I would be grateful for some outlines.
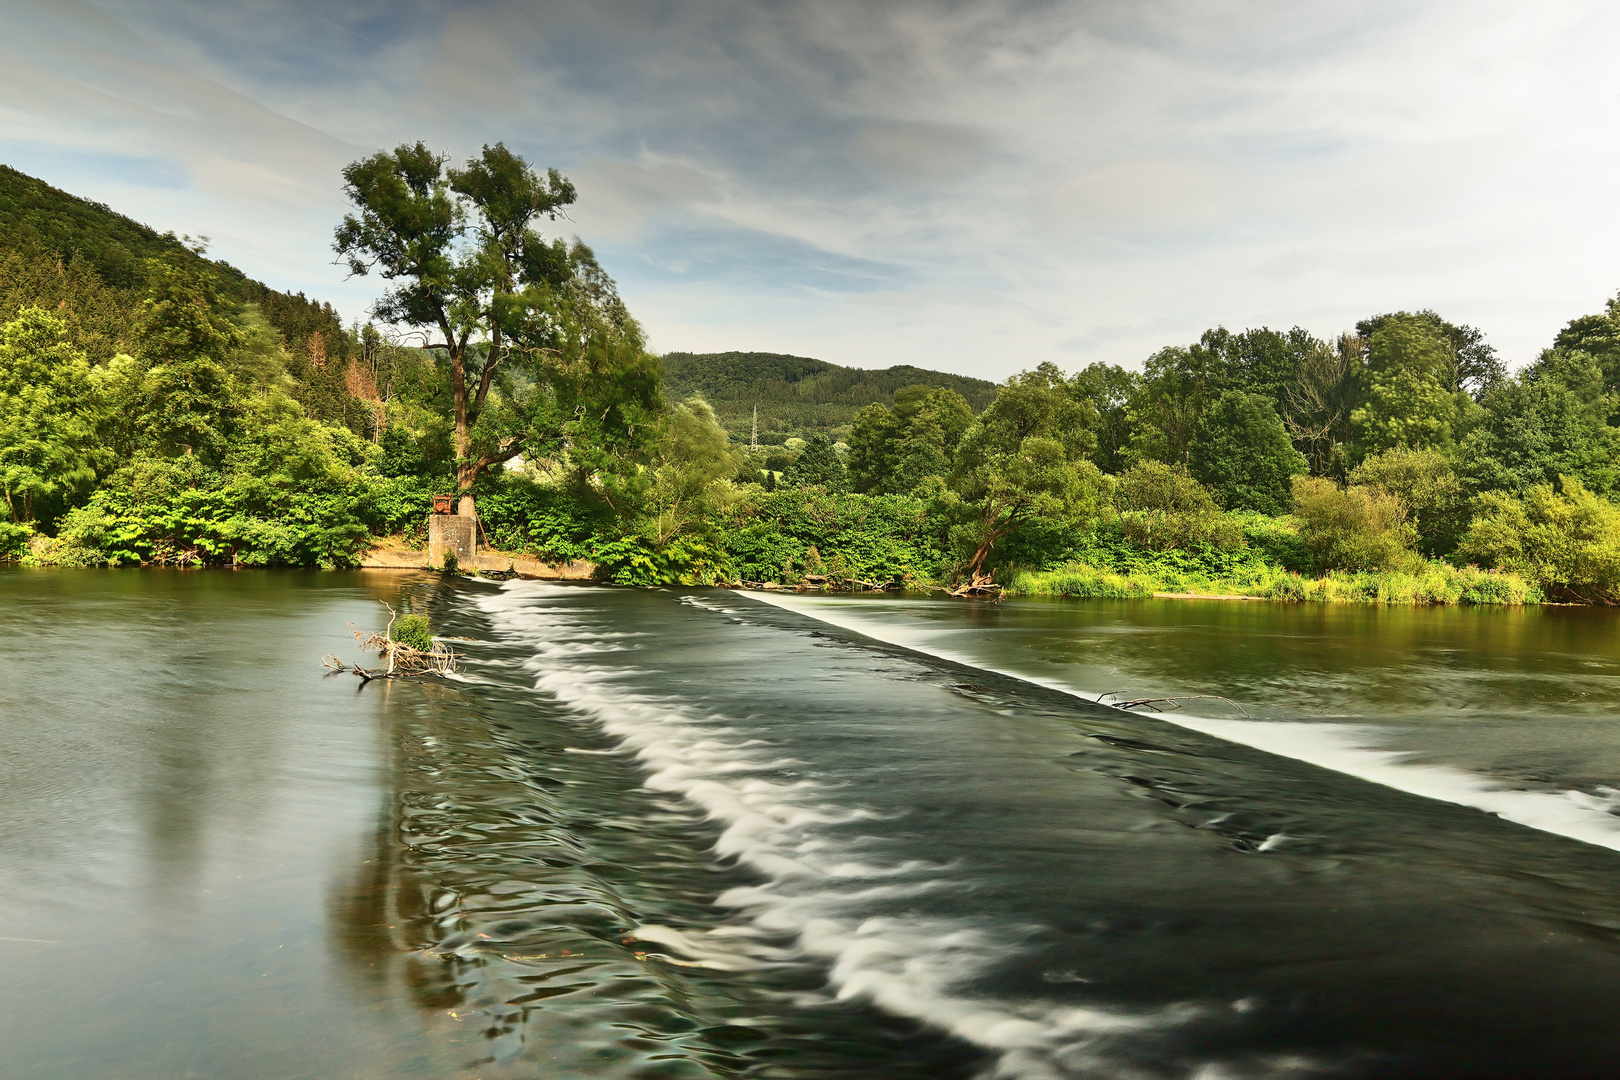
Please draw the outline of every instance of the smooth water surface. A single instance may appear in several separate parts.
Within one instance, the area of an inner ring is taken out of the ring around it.
[[[403,573],[0,573],[0,629],[12,645],[0,715],[0,1077],[967,1077],[1612,1076],[1620,1053],[1620,853],[1607,846],[1620,767],[1613,731],[1620,659],[1609,612],[1352,609],[1262,604],[871,601],[514,582],[501,587]],[[362,685],[320,668],[323,652],[351,656],[347,624],[380,625],[380,599],[429,611],[465,655],[459,680]],[[1083,699],[1111,689],[1136,697],[1221,694],[1243,705],[1182,701],[1180,714],[1123,713]]]

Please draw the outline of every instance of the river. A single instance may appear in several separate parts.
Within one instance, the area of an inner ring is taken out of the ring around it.
[[[1189,601],[977,603],[457,581],[406,573],[0,571],[0,631],[9,645],[0,732],[0,1076],[32,1078],[807,1077],[963,1078],[1610,1077],[1620,1056],[1620,739],[1620,622],[1610,610],[1418,609]],[[365,685],[320,668],[323,653],[354,657],[347,625],[380,626],[381,601],[427,610],[464,655],[456,680]]]

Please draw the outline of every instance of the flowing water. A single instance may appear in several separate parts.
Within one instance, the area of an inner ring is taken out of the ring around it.
[[[0,732],[0,1076],[65,1078],[274,1077],[891,1077],[896,1078],[1609,1077],[1620,1062],[1620,739],[1620,622],[1607,611],[1348,608],[1208,602],[1045,603],[801,597],[514,582],[504,586],[389,573],[0,573],[0,631],[9,645]],[[346,624],[381,625],[379,600],[429,611],[466,657],[456,681],[361,684],[319,667],[323,652],[353,657]]]

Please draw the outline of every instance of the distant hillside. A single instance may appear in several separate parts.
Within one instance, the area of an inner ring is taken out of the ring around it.
[[[311,413],[334,423],[344,420],[349,397],[343,381],[351,343],[334,308],[303,296],[274,290],[227,263],[198,256],[171,234],[162,234],[99,203],[79,198],[9,167],[0,164],[0,320],[12,318],[20,307],[31,304],[61,309],[77,342],[98,362],[129,348],[133,317],[146,292],[147,259],[172,259],[212,271],[224,295],[238,302],[256,304],[267,322],[281,333],[293,361],[288,372],[299,382],[299,396]]]
[[[787,438],[820,432],[835,437],[844,436],[858,409],[873,403],[891,404],[895,390],[917,384],[954,389],[964,397],[975,412],[981,411],[994,395],[996,383],[904,365],[878,370],[849,368],[814,359],[781,354],[732,352],[709,354],[671,353],[664,356],[666,392],[675,401],[698,393],[711,404],[734,440],[747,441],[754,408],[758,407],[760,443],[779,444]]]

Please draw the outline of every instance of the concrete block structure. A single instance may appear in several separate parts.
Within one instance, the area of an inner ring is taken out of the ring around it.
[[[469,566],[476,555],[476,517],[446,514],[434,514],[429,517],[428,540],[428,562],[431,567],[443,567],[446,551],[454,551],[459,564]]]

